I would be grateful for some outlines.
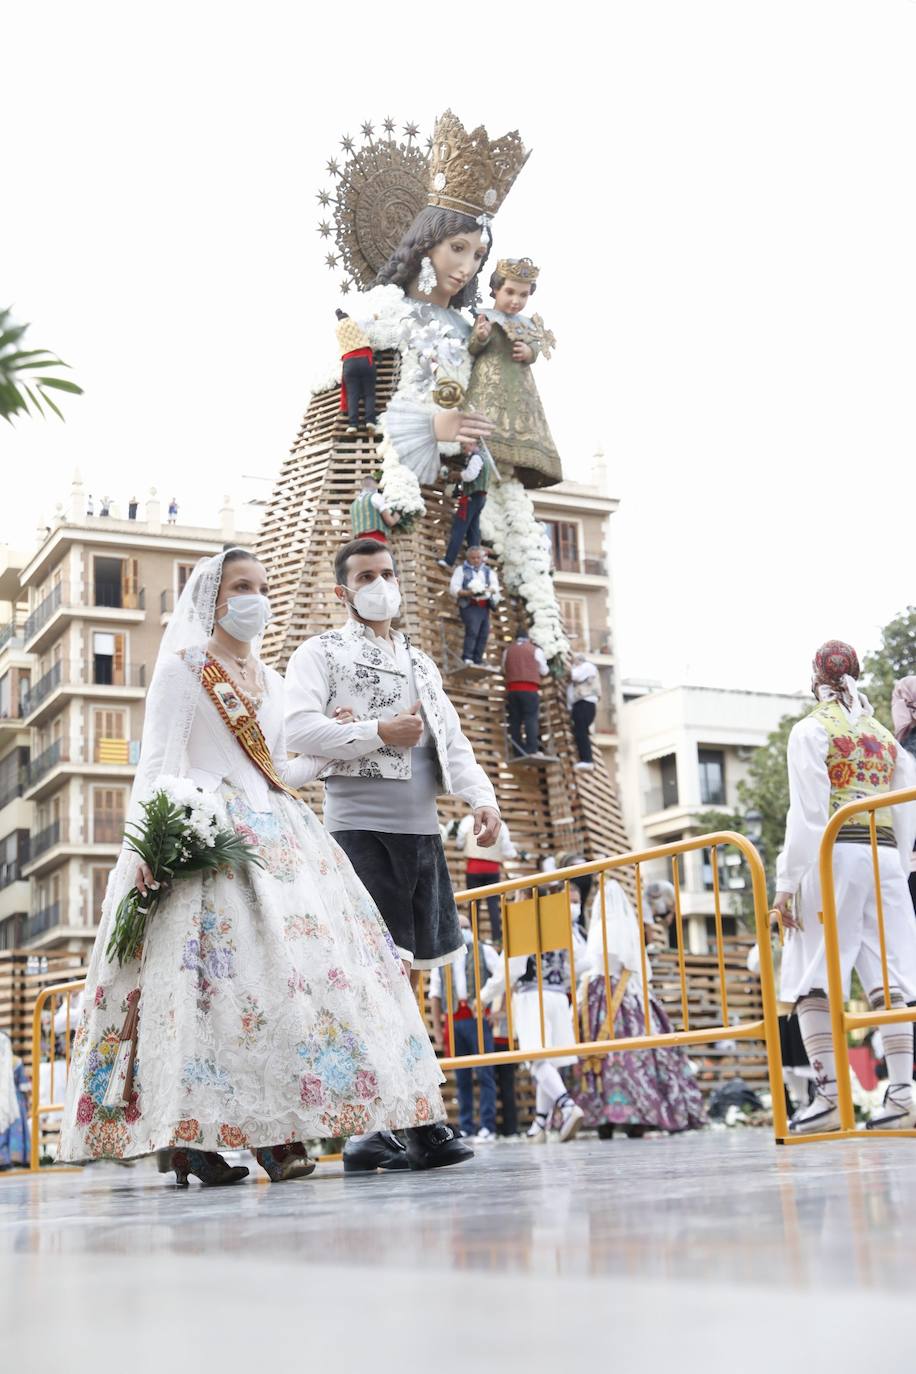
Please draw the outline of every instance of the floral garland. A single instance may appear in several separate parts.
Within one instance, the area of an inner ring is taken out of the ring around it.
[[[398,533],[406,533],[425,512],[426,507],[416,475],[405,465],[400,462],[394,446],[386,436],[378,447],[378,455],[381,460],[381,472],[380,485],[386,501],[387,508],[394,513],[400,513],[401,518],[397,526]]]
[[[529,632],[531,640],[543,650],[555,675],[563,674],[570,647],[555,594],[550,543],[545,531],[537,519],[531,498],[517,478],[509,478],[491,487],[488,499],[481,516],[482,536],[492,544],[499,559],[504,583],[508,591],[521,596],[530,618]]]

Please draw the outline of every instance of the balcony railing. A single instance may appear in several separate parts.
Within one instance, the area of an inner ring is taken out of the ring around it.
[[[4,889],[16,882],[22,880],[21,863],[18,858],[10,862],[0,863],[0,890]]]
[[[25,641],[33,638],[62,606],[70,607],[74,606],[144,610],[146,604],[145,587],[137,592],[126,592],[119,586],[100,583],[82,595],[73,596],[66,584],[60,583],[53,588],[34,609],[25,622],[24,633]]]
[[[45,701],[50,694],[61,684],[64,667],[62,661],[58,662],[26,692],[23,699],[23,715],[27,716]]]
[[[18,644],[22,644],[22,626],[16,618],[13,618],[0,629],[0,652],[5,647],[12,642]]]
[[[57,584],[34,609],[27,619],[25,625],[25,640],[29,640],[37,634],[64,602],[65,596],[63,584]]]
[[[92,601],[88,603],[94,606],[106,608],[131,609],[145,610],[145,587],[137,592],[126,592],[120,587],[100,584],[95,587]]]
[[[33,786],[38,782],[60,763],[69,761],[69,756],[67,748],[61,740],[57,740],[41,753],[38,757],[31,761],[28,767],[28,785]]]
[[[22,709],[24,717],[30,715],[62,684],[75,686],[86,685],[145,688],[146,682],[146,669],[144,664],[116,666],[113,659],[104,657],[95,659],[91,664],[58,662],[25,694]]]
[[[65,836],[65,830],[61,821],[57,820],[37,833],[33,834],[30,839],[30,857],[34,860],[60,842]]]
[[[665,789],[658,787],[644,791],[644,814],[653,814],[679,805],[678,793],[673,789]]]
[[[56,902],[38,911],[27,921],[25,929],[25,941],[31,940],[48,930],[60,924],[60,903]]]
[[[21,796],[25,785],[24,777],[20,776],[15,782],[7,784],[3,791],[0,794],[0,811],[14,800]],[[23,768],[22,773],[26,772]]]

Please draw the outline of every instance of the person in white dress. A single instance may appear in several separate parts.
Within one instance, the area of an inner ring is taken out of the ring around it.
[[[180,1187],[192,1173],[208,1186],[239,1181],[249,1171],[225,1163],[217,1149],[251,1148],[273,1182],[305,1176],[313,1170],[302,1141],[373,1130],[417,1127],[443,1117],[440,1072],[402,964],[376,908],[342,850],[293,790],[318,775],[317,760],[286,757],[284,680],[257,658],[256,646],[270,615],[264,568],[246,551],[234,549],[199,563],[184,590],[165,635],[147,698],[142,751],[127,818],[134,822],[163,777],[187,778],[216,800],[218,819],[256,850],[261,862],[237,876],[221,872],[178,879],[151,919],[140,956],[119,965],[105,954],[119,900],[135,885],[144,892],[153,876],[126,846],[110,880],[89,970],[84,1008],[75,1038],[61,1134],[60,1159],[125,1158],[161,1151],[160,1167],[173,1167]],[[129,1002],[139,988],[133,1083],[113,1096],[110,1089]]]
[[[869,703],[856,684],[861,670],[854,648],[840,641],[827,641],[814,657],[812,690],[818,705],[792,729],[787,747],[790,801],[784,847],[778,858],[775,905],[789,931],[781,964],[780,1001],[795,1004],[806,1051],[816,1077],[816,1098],[793,1116],[789,1129],[796,1135],[827,1130],[839,1125],[835,1058],[831,1035],[818,866],[820,842],[830,817],[845,803],[916,785],[913,761],[873,715]],[[834,852],[834,875],[844,999],[848,997],[854,967],[874,1010],[885,1005],[874,878],[867,812],[841,828]],[[876,812],[879,872],[884,921],[891,1006],[897,1008],[916,998],[916,927],[906,879],[916,826],[916,807],[913,803]],[[881,1026],[888,1067],[888,1086],[883,1104],[868,1126],[902,1128],[916,1125],[912,1087],[914,1035],[909,1024]]]

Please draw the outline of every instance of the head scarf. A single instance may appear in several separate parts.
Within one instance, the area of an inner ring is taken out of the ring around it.
[[[871,713],[871,707],[866,697],[858,689],[857,680],[860,675],[860,667],[858,657],[853,647],[843,641],[829,640],[824,643],[815,654],[812,665],[812,692],[819,701],[837,700],[846,709],[853,724],[862,716]]]
[[[906,676],[896,682],[893,690],[891,706],[893,727],[896,738],[902,742],[904,738],[916,725],[916,676]]]

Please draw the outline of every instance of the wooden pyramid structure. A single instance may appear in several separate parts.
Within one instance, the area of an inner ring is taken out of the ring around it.
[[[576,753],[565,698],[565,684],[552,679],[541,695],[542,747],[556,762],[510,764],[503,676],[500,670],[503,649],[524,622],[524,605],[509,597],[492,615],[486,662],[496,671],[472,677],[460,668],[463,626],[448,588],[448,575],[436,562],[444,550],[451,522],[451,501],[437,488],[424,488],[426,515],[404,534],[395,531],[389,543],[398,565],[403,601],[400,627],[437,662],[477,758],[491,778],[513,840],[524,858],[510,868],[511,877],[537,870],[544,858],[578,851],[591,860],[624,851],[628,846],[615,786],[599,759],[593,771],[575,770]],[[339,390],[335,387],[314,392],[289,457],[285,460],[265,515],[256,553],[267,569],[275,618],[265,635],[264,657],[281,671],[300,642],[341,622],[340,604],[333,594],[333,558],[340,545],[351,538],[349,509],[363,478],[379,468],[374,439],[362,433],[348,435],[339,408]],[[392,352],[376,354],[378,408],[382,412],[396,385],[400,358]],[[440,819],[447,822],[464,814],[464,804],[450,797],[440,801]],[[461,856],[447,844],[456,887],[462,884]],[[320,815],[323,786],[314,783],[308,791],[309,802]]]

